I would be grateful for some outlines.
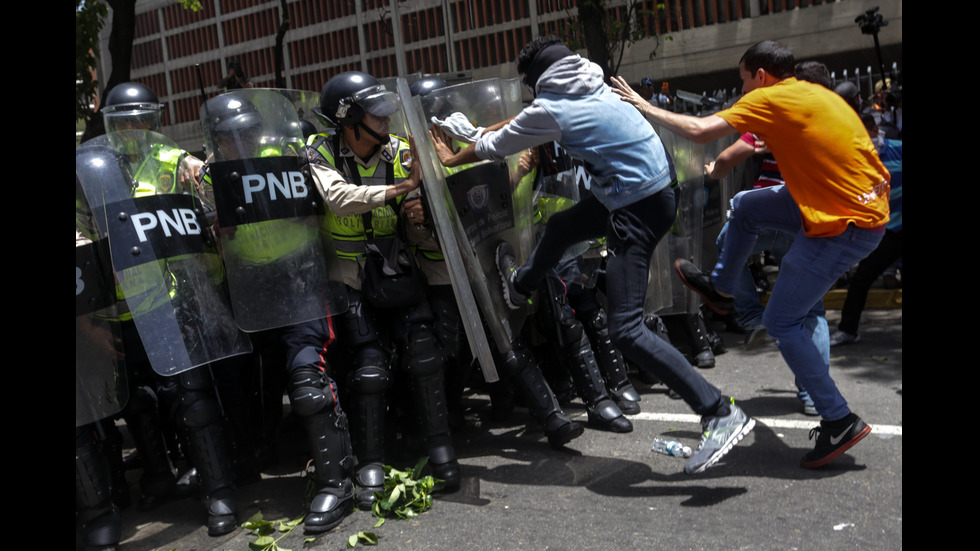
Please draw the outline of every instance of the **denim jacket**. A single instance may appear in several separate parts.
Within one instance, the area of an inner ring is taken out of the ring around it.
[[[582,161],[593,178],[592,192],[609,211],[626,206],[655,194],[670,184],[670,169],[663,143],[652,127],[634,106],[623,101],[603,81],[602,71],[597,65],[578,55],[573,55],[559,60],[543,73],[537,84],[535,100],[507,125],[496,132],[487,132],[477,141],[476,152],[478,157],[497,159],[549,141],[557,141],[574,157]]]

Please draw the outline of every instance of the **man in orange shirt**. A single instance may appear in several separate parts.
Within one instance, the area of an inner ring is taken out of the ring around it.
[[[778,339],[781,353],[802,386],[807,388],[823,421],[810,432],[811,438],[818,436],[814,450],[805,455],[800,466],[814,469],[834,460],[872,431],[869,426],[849,409],[804,326],[807,311],[820,300],[843,273],[874,250],[882,237],[889,214],[889,176],[856,113],[834,92],[816,84],[797,80],[794,75],[795,59],[788,48],[771,40],[753,45],[738,63],[744,96],[730,108],[706,117],[687,116],[659,109],[642,100],[620,77],[612,79],[622,97],[640,110],[648,119],[698,143],[707,143],[732,133],[752,132],[766,142],[779,163],[786,186],[738,193],[732,202],[733,211],[725,246],[711,275],[680,258],[675,265],[685,283],[701,295],[716,311],[729,309],[734,280],[746,262],[759,233],[766,227],[797,235],[785,258],[762,320],[770,335]]]

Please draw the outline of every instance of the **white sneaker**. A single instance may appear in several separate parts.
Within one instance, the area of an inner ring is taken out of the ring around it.
[[[860,342],[860,336],[856,334],[853,334],[842,331],[838,331],[829,337],[829,344],[831,347],[843,344],[848,344]]]

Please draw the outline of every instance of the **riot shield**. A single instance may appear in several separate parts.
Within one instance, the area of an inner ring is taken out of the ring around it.
[[[303,136],[296,109],[284,93],[268,89],[249,89],[222,94],[206,102],[200,110],[207,148],[213,154],[207,166],[215,200],[220,249],[227,271],[228,286],[236,322],[243,331],[255,332],[323,318],[347,310],[347,292],[339,277],[330,278],[331,271],[338,268],[331,236],[320,231],[324,205],[311,177]]]
[[[286,98],[295,108],[299,123],[300,128],[304,138],[308,138],[310,132],[315,133],[333,133],[334,129],[325,125],[323,120],[317,116],[314,110],[319,106],[320,94],[312,91],[289,89],[269,89]]]
[[[219,359],[252,351],[249,339],[235,325],[223,284],[223,270],[193,182],[183,183],[181,177],[184,152],[165,136],[153,132],[133,130],[113,133],[88,141],[76,150],[76,172],[99,235],[107,236],[118,295],[123,297],[139,333],[152,368],[161,375],[173,375]],[[104,167],[113,162],[125,168],[107,172]],[[114,150],[118,155],[107,158],[106,148]]]
[[[495,260],[497,246],[505,240],[514,248],[519,265],[525,261],[533,247],[532,193],[533,175],[521,173],[518,154],[502,162],[487,161],[446,170],[436,156],[428,131],[432,115],[442,117],[451,112],[461,112],[478,126],[487,126],[514,116],[521,111],[521,96],[518,80],[487,79],[448,87],[432,91],[421,100],[411,97],[407,82],[399,80],[398,87],[403,103],[415,107],[407,110],[410,128],[415,137],[422,163],[424,188],[457,293],[462,294],[470,288],[478,306],[457,295],[475,357],[479,358],[486,374],[493,363],[487,348],[477,349],[475,344],[486,341],[480,321],[481,314],[500,353],[508,352],[529,313],[527,306],[515,311],[506,305]],[[437,209],[435,205],[445,205],[445,209]]]
[[[534,152],[537,171],[537,175],[533,189],[533,216],[535,232],[535,243],[543,235],[547,222],[551,215],[569,208],[590,192],[592,177],[582,162],[571,157],[563,147],[556,142],[550,142],[536,148]],[[599,238],[576,244],[568,248],[563,254],[561,262],[582,256],[592,259],[598,258],[602,243]]]
[[[720,180],[704,177],[704,197],[702,221],[702,247],[701,266],[705,269],[711,270],[717,261],[717,237],[727,220],[727,214],[730,207],[730,201],[738,189],[744,173],[746,163],[742,163]],[[705,163],[715,160],[724,150],[735,142],[738,138],[738,134],[733,134],[710,143],[704,146],[704,159]]]
[[[679,186],[675,193],[677,208],[675,221],[670,234],[656,249],[651,267],[645,311],[662,315],[682,313],[698,313],[699,297],[688,291],[674,274],[673,261],[677,258],[686,258],[700,265],[702,249],[702,236],[704,201],[704,146],[682,138],[662,127],[655,127],[657,132],[673,160]]]
[[[83,426],[119,413],[128,401],[128,389],[124,370],[119,362],[123,355],[121,333],[118,325],[110,322],[118,318],[117,299],[115,291],[107,239],[96,237],[96,241],[83,237],[77,231],[76,239],[76,427]]]
[[[713,266],[714,254],[707,254],[715,249],[714,241],[724,222],[724,217],[734,184],[705,179],[704,172],[705,163],[715,159],[732,141],[731,137],[705,145],[700,145],[678,136],[666,129],[657,126],[657,132],[673,159],[679,185],[676,195],[677,213],[674,225],[665,245],[659,246],[654,255],[655,261],[651,264],[650,281],[645,311],[663,315],[687,313],[697,314],[700,304],[700,297],[688,290],[675,275],[673,265],[675,258],[686,258],[708,270]]]

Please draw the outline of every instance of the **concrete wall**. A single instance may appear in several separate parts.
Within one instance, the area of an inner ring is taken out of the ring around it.
[[[902,24],[902,0],[843,0],[831,4],[748,18],[738,21],[670,33],[671,40],[660,37],[658,48],[656,39],[646,39],[631,46],[625,54],[619,73],[632,83],[650,76],[655,82],[670,81],[672,90],[683,89],[699,92],[712,88],[732,87],[738,85],[737,63],[744,51],[757,42],[769,39],[780,41],[791,49],[798,60],[819,60],[827,63],[831,70],[858,67],[863,71],[869,64],[878,73],[873,37],[861,33],[854,19],[877,5],[887,24],[879,32],[879,41],[884,52],[886,71],[893,61],[901,64]],[[510,78],[517,76],[514,64],[472,71],[475,78],[503,77]],[[648,55],[656,48],[656,56],[651,60]]]
[[[876,5],[888,24],[879,33],[886,69],[895,61],[901,66],[902,24],[902,0],[847,0],[770,15],[758,15],[766,0],[752,0],[751,17],[735,22],[679,31],[658,39],[647,39],[630,46],[618,73],[635,84],[643,77],[651,77],[655,82],[668,81],[672,91],[682,90],[697,93],[719,89],[731,90],[740,86],[737,71],[737,61],[748,47],[761,40],[775,39],[789,46],[799,60],[822,60],[833,71],[860,69],[863,74],[869,65],[878,73],[878,65],[872,36],[862,34],[854,19]],[[199,123],[190,122],[168,127],[165,132],[189,150],[198,150],[201,146]],[[514,62],[471,71],[473,79],[497,77],[510,78],[518,76]],[[177,65],[185,66],[193,62],[213,59],[217,55],[226,58],[234,52],[230,50],[203,52],[194,58],[181,58]],[[324,31],[323,26],[315,25],[289,31],[287,41]],[[159,8],[173,0],[144,0],[137,6],[139,11]],[[149,67],[133,72],[134,77],[160,72],[161,67]],[[108,21],[103,33],[103,56],[107,55],[108,31],[112,23]],[[257,40],[234,45],[239,49],[255,49]],[[272,47],[273,36],[262,38],[268,42],[267,47]],[[164,70],[175,69],[164,62]],[[656,47],[656,57],[648,59]],[[100,68],[104,67],[107,59],[103,59]],[[259,5],[253,9],[266,9]],[[109,76],[100,74],[103,80]]]

